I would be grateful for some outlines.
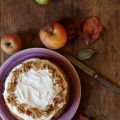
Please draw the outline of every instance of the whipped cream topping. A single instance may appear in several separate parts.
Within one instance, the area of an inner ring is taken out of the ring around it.
[[[18,82],[15,90],[15,94],[17,98],[17,103],[22,104],[26,104],[30,106],[31,107],[35,107],[39,108],[43,110],[47,107],[45,106],[52,104],[53,102],[54,97],[56,96],[59,91],[59,86],[53,89],[53,78],[52,73],[50,73],[48,69],[39,70],[31,69],[26,73],[21,73],[18,78]],[[5,90],[3,94],[6,102],[11,111],[25,120],[49,120],[55,115],[56,111],[53,111],[50,115],[46,116],[41,116],[41,118],[39,118],[33,119],[32,117],[28,116],[25,114],[23,114],[18,111],[17,111],[16,107],[13,106],[8,103],[6,99],[8,96],[9,95],[7,91],[8,84],[10,83],[12,77],[12,73],[15,69],[19,69],[22,65],[21,63],[20,65],[16,66],[10,73],[6,80],[5,85]],[[36,58],[35,59],[31,59],[24,62],[33,61],[37,60]],[[60,104],[60,108],[62,108],[64,106],[64,102],[63,104]]]
[[[52,74],[47,70],[39,70],[39,71],[31,69],[32,70],[30,70],[25,74],[21,74],[18,79],[19,79],[19,81],[16,87],[15,94],[17,98],[18,103],[22,104],[23,103],[30,105],[32,107],[38,107],[38,106],[42,109],[46,108],[45,107],[53,102],[53,91],[52,89],[53,85],[52,78]]]

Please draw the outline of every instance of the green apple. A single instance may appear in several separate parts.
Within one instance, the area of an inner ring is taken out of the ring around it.
[[[43,5],[49,4],[52,0],[35,0],[38,4]]]

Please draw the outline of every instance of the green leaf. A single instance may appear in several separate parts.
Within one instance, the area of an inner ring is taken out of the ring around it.
[[[85,60],[89,59],[94,55],[95,51],[93,49],[87,48],[89,49],[84,49],[80,51],[79,50],[78,57],[80,60]]]

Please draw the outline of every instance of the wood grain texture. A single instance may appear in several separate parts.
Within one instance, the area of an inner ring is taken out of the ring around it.
[[[21,0],[0,0],[0,37],[7,33],[18,33],[23,40],[23,45],[24,43],[23,49],[34,47],[43,47],[40,41],[38,36],[39,28],[45,24],[50,22],[59,20],[65,17],[73,17],[75,21],[77,27],[80,28],[80,24],[89,16],[96,16],[100,18],[103,24],[104,28],[102,33],[98,41],[91,45],[87,47],[91,48],[92,48],[96,51],[96,55],[90,60],[84,62],[88,65],[93,68],[100,73],[107,77],[108,79],[117,84],[120,85],[120,27],[120,0],[54,0],[54,2],[49,5],[45,6],[40,6],[32,0],[25,0],[24,2]],[[107,89],[99,83],[93,80],[86,75],[77,68],[76,68],[78,72],[81,79],[82,89],[82,94],[81,103],[79,108],[81,112],[90,117],[94,120],[120,120],[120,95],[116,95]],[[68,43],[61,51],[65,53],[72,54],[70,55],[76,56],[79,50],[86,47],[82,40],[75,40]],[[7,59],[11,56],[6,55],[0,48],[0,65],[2,65],[6,59]]]

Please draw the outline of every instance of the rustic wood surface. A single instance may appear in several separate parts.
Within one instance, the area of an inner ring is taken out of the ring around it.
[[[92,16],[98,16],[101,20],[103,24],[104,28],[102,33],[98,41],[87,47],[92,48],[96,51],[96,55],[90,60],[84,62],[93,68],[100,73],[107,77],[108,79],[117,84],[120,85],[120,0],[54,0],[54,2],[47,6],[40,6],[32,0],[0,0],[0,37],[7,33],[18,33],[21,37],[23,39],[24,49],[32,47],[43,47],[40,41],[38,36],[39,28],[43,25],[50,22],[58,20],[65,17],[73,17],[75,21],[76,25],[80,27],[80,23],[84,21],[87,17]],[[113,93],[96,81],[93,80],[77,68],[76,68],[79,74],[81,80],[82,90],[82,94],[81,103],[79,109],[83,113],[94,120],[120,120],[120,96]],[[64,52],[76,56],[79,50],[86,47],[82,41],[78,40],[75,40],[68,43],[62,50]],[[0,65],[2,65],[5,60],[9,58],[8,54],[7,56],[0,48]]]

